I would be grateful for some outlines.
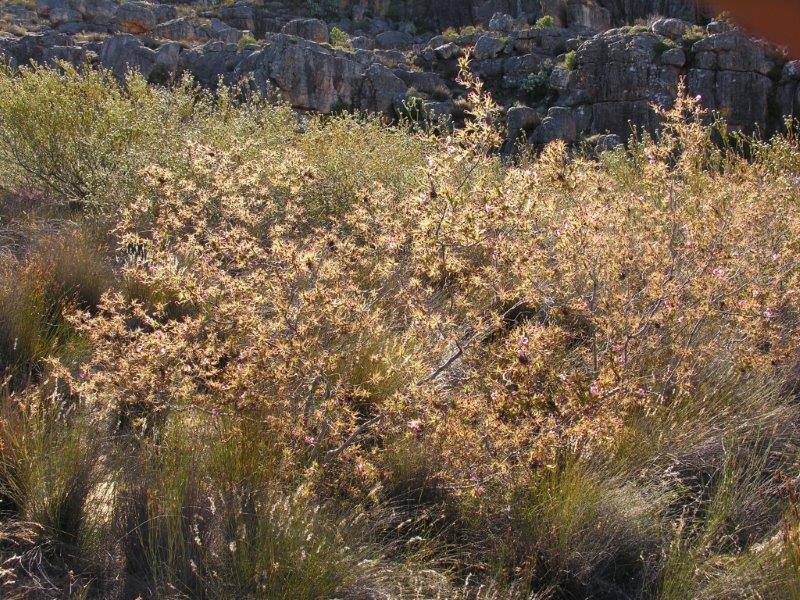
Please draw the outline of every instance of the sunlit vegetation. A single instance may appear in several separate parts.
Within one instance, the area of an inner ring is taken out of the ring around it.
[[[149,87],[133,75],[122,88],[104,74],[39,69],[0,75],[0,166],[2,174],[0,301],[0,581],[3,598],[800,598],[800,437],[797,405],[800,289],[800,148],[792,131],[767,141],[744,138],[708,121],[694,100],[681,95],[658,136],[637,135],[626,147],[588,157],[554,142],[540,154],[503,162],[492,99],[466,74],[471,112],[465,126],[445,137],[363,116],[310,117],[233,90],[213,97],[185,82],[171,89]]]

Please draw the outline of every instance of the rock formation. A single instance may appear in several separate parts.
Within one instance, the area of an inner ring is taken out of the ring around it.
[[[633,127],[656,130],[659,118],[653,106],[670,106],[682,80],[706,107],[722,114],[735,129],[768,133],[782,127],[784,118],[800,112],[800,68],[779,50],[722,21],[711,21],[694,0],[446,0],[437,4],[412,0],[343,0],[325,14],[309,9],[321,3],[256,3],[245,0],[218,7],[195,6],[179,11],[173,4],[156,4],[139,0],[38,0],[35,12],[22,7],[6,8],[27,32],[11,32],[0,38],[0,51],[13,67],[35,63],[102,66],[121,78],[132,68],[154,83],[169,84],[187,72],[203,86],[242,83],[269,97],[280,96],[297,109],[327,113],[339,110],[354,110],[459,121],[459,99],[465,92],[455,79],[459,57],[471,54],[471,67],[507,109],[508,138],[503,151],[513,151],[524,136],[536,147],[558,138],[573,142],[592,135],[610,148],[627,138]],[[646,23],[634,20],[653,15]]]

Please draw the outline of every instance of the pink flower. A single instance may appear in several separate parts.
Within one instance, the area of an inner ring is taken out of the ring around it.
[[[767,319],[772,319],[774,315],[774,312],[770,309],[768,308],[763,312],[763,316]]]
[[[598,383],[594,382],[590,387],[589,390],[592,395],[596,397],[601,395],[601,389]]]
[[[422,424],[420,420],[416,419],[415,420],[409,421],[407,424],[408,429],[416,433],[420,431],[422,426]]]

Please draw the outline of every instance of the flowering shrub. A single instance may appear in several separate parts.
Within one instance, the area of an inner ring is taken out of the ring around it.
[[[798,225],[793,172],[764,177],[765,166],[716,149],[694,101],[683,97],[667,117],[663,135],[593,161],[570,157],[563,144],[553,143],[537,160],[507,169],[484,151],[500,140],[491,125],[492,106],[477,87],[473,123],[444,142],[403,188],[365,182],[336,213],[317,194],[325,167],[292,143],[279,152],[256,142],[225,151],[194,144],[186,174],[154,166],[143,171],[144,191],[120,210],[116,228],[125,286],[136,293],[108,295],[99,315],[80,324],[93,349],[77,391],[104,407],[149,418],[170,407],[191,405],[214,411],[253,411],[286,450],[287,460],[335,451],[365,422],[380,417],[381,423],[346,448],[353,454],[380,446],[380,437],[400,434],[408,421],[420,421],[423,435],[450,439],[449,457],[464,473],[550,460],[559,447],[576,445],[593,451],[613,442],[631,410],[648,409],[689,395],[715,369],[732,368],[756,377],[776,377],[792,363],[797,337],[798,268],[795,259]],[[332,131],[321,129],[305,134],[333,147]]]
[[[144,446],[159,443],[171,428],[234,421],[243,438],[269,441],[258,451],[259,483],[363,506],[411,499],[451,518],[444,530],[458,545],[482,535],[501,547],[490,556],[464,557],[465,564],[495,571],[529,590],[594,590],[623,558],[638,583],[665,590],[664,578],[687,575],[680,567],[755,537],[776,532],[782,515],[772,502],[755,511],[756,489],[791,464],[793,412],[778,392],[791,389],[798,345],[799,150],[792,132],[768,142],[746,140],[708,126],[696,100],[681,95],[656,138],[645,136],[595,159],[576,154],[557,141],[537,156],[506,166],[494,153],[502,142],[497,107],[465,67],[461,81],[469,90],[470,117],[464,127],[440,139],[352,116],[298,121],[285,107],[237,106],[224,98],[177,141],[179,156],[154,156],[110,208],[118,283],[91,313],[73,312],[69,321],[88,352],[80,367],[55,363],[53,372],[100,423]],[[758,453],[765,445],[744,433],[762,427],[772,435],[763,461],[747,462],[747,478],[730,452],[727,435]],[[660,518],[674,525],[674,504],[682,493],[701,515],[671,538],[662,532]],[[661,535],[677,540],[673,563],[662,565]],[[545,521],[556,538],[511,533],[532,530]],[[745,512],[760,516],[758,529],[742,525]],[[664,457],[676,454],[686,468],[678,474]],[[213,109],[228,130],[213,129]]]

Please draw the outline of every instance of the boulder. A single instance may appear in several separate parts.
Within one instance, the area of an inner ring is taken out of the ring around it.
[[[204,37],[202,28],[197,27],[186,17],[175,19],[156,25],[153,32],[157,36],[161,38],[172,40],[194,41]]]
[[[508,33],[514,30],[516,24],[514,18],[510,15],[500,12],[496,12],[492,17],[489,23],[489,29],[493,31],[504,33]]]
[[[553,141],[559,139],[569,143],[575,142],[577,138],[577,126],[575,114],[572,110],[566,107],[555,106],[549,109],[546,116],[541,123],[534,131],[530,139],[530,143],[536,147],[540,148]]]
[[[377,46],[374,39],[364,36],[358,36],[351,38],[351,44],[353,48],[357,49],[370,50],[374,50]]]
[[[542,14],[551,15],[558,27],[586,28],[597,31],[603,31],[609,29],[611,25],[611,16],[608,10],[593,0],[542,0]]]
[[[614,134],[604,134],[596,137],[595,140],[595,151],[599,153],[607,151],[611,151],[624,145],[620,137]]]
[[[658,117],[650,105],[671,106],[677,94],[679,72],[674,66],[662,64],[659,58],[662,53],[663,38],[650,32],[630,33],[624,30],[611,30],[586,41],[576,52],[575,70],[555,69],[551,78],[551,86],[559,91],[559,103],[568,106],[590,105],[583,113],[582,130],[586,127],[589,134],[615,133],[625,140],[631,132],[631,122],[652,132],[658,124]]]
[[[686,64],[687,60],[685,52],[680,48],[671,48],[663,53],[660,58],[662,64],[677,67],[682,67]]]
[[[358,104],[360,109],[376,112],[391,114],[398,101],[407,93],[407,85],[389,69],[379,64],[373,64],[367,69],[365,78],[362,85]]]
[[[254,53],[242,67],[253,61],[252,70],[260,71],[260,81],[268,79],[281,90],[293,107],[325,113],[341,108],[351,108],[357,106],[365,73],[364,67],[346,56],[309,41],[295,39],[279,33],[268,39],[264,49]]]
[[[71,4],[81,15],[86,22],[103,25],[110,25],[114,23],[117,9],[117,4],[111,0],[71,0]]]
[[[672,40],[676,40],[682,37],[689,26],[687,23],[679,19],[671,18],[663,18],[655,21],[651,28],[654,33]]]
[[[506,140],[512,141],[516,140],[521,132],[530,130],[537,126],[541,123],[541,116],[535,109],[525,106],[515,106],[508,109],[506,117],[507,129]]]
[[[485,34],[478,39],[473,50],[473,56],[475,60],[483,60],[492,59],[496,57],[502,52],[506,45],[506,41],[500,38],[490,34]]]
[[[292,35],[319,43],[329,43],[330,39],[329,30],[326,23],[318,19],[294,19],[288,23],[282,28],[281,33],[288,35]]]
[[[713,20],[707,24],[706,30],[709,35],[713,35],[730,32],[732,28],[730,24],[724,21]]]
[[[409,49],[413,43],[413,37],[407,33],[399,31],[386,31],[377,35],[375,39],[378,47],[384,49],[395,49],[404,50]]]
[[[232,27],[241,30],[256,31],[256,13],[254,7],[245,2],[237,2],[232,5],[223,6],[219,10],[219,18]]]
[[[47,18],[54,27],[65,23],[82,20],[82,15],[71,4],[68,0],[37,0],[36,9],[39,14]]]
[[[211,41],[199,47],[181,51],[179,58],[179,72],[187,72],[192,74],[198,83],[211,89],[216,89],[221,79],[224,84],[230,85],[243,78],[237,75],[236,70],[243,60],[246,54],[252,53],[246,48],[239,50],[236,44],[219,41]]]
[[[118,6],[116,13],[116,19],[121,30],[130,34],[139,35],[147,33],[153,30],[159,22],[154,9],[154,5],[144,2],[138,1],[129,1]]]
[[[431,72],[412,71],[400,68],[395,70],[394,74],[401,79],[405,83],[407,87],[411,87],[422,93],[442,100],[448,99],[452,96],[450,90],[447,84],[438,74]]]
[[[455,59],[463,55],[462,48],[454,43],[447,43],[435,48],[434,52],[437,59],[446,61]]]
[[[144,46],[139,38],[129,34],[120,34],[108,38],[101,44],[100,59],[101,64],[115,75],[118,79],[123,80],[126,76],[129,70],[135,70],[141,73],[145,78],[149,78],[156,62],[156,52]]]

